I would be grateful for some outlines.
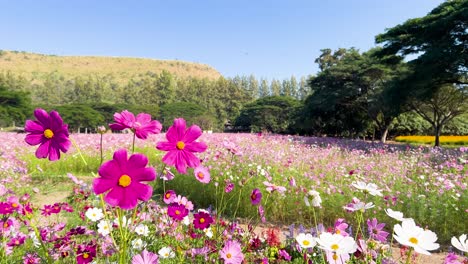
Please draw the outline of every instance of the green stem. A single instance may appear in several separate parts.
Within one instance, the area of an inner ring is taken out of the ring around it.
[[[233,217],[234,221],[235,220],[237,213],[239,207],[242,194],[243,189],[244,188],[240,187],[241,188],[239,193],[237,202],[235,211]]]
[[[78,153],[80,156],[85,165],[88,166],[88,164],[84,158],[80,149],[73,138],[71,136],[70,139],[74,147],[77,149]]]
[[[135,141],[136,135],[134,131],[133,135],[132,150],[132,154],[134,154],[135,150]]]
[[[47,263],[51,264],[54,262],[49,254],[47,249],[43,241],[41,235],[40,237],[40,233],[35,224],[33,224],[33,221],[30,221],[30,226],[33,228],[36,235],[36,237],[39,241],[42,249],[44,252],[46,260],[47,258]]]
[[[100,165],[102,165],[103,161],[103,135],[101,132],[100,137]]]
[[[112,228],[111,221],[110,223],[109,217],[107,212],[103,194],[100,194],[101,205],[103,209],[105,220],[106,222],[109,226],[109,228]],[[110,230],[110,234],[113,242],[114,247],[117,249],[118,247],[114,237],[113,234],[112,230]]]
[[[413,250],[413,248],[409,248],[411,249],[409,250],[406,262],[406,264],[409,264],[410,262]]]

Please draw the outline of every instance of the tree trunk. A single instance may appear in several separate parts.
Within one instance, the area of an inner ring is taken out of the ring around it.
[[[386,139],[388,134],[389,126],[385,126],[387,127],[383,130],[385,131],[381,131],[381,137],[380,142],[382,143],[386,143]]]
[[[435,129],[435,145],[433,146],[438,147],[440,146],[440,136],[441,126],[436,126]]]

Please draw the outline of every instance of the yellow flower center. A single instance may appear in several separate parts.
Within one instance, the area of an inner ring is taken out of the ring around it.
[[[16,245],[19,245],[20,243],[19,239],[18,241],[17,239],[15,242]]]
[[[131,183],[131,178],[127,175],[126,174],[122,175],[119,179],[119,185],[123,187],[126,187],[130,185]]]
[[[331,249],[335,251],[339,249],[339,246],[337,244],[333,244],[332,246],[331,244]]]
[[[337,254],[335,252],[332,257],[334,261],[335,259],[335,262],[338,258]]]
[[[181,212],[178,210],[176,210],[175,213],[176,215],[180,215]]]
[[[199,222],[202,223],[206,222],[205,221],[205,219],[204,218],[200,218]]]
[[[177,141],[176,147],[177,149],[182,150],[185,148],[185,143],[181,141],[179,141],[178,143]]]
[[[303,243],[303,245],[307,246],[311,243],[307,240],[304,240]]]
[[[341,232],[338,228],[335,233],[338,234],[342,233]]]
[[[418,240],[414,237],[412,237],[409,239],[409,243],[410,242],[414,244],[418,244]]]
[[[166,193],[166,196],[165,194],[166,199],[168,199],[172,196],[171,195],[170,193]]]
[[[197,175],[198,178],[200,179],[204,179],[204,174],[201,172],[200,171]]]
[[[17,208],[18,206],[18,204],[16,203],[12,203],[12,205],[10,205],[14,208]]]
[[[4,229],[5,228],[9,227],[9,225],[6,221],[3,225]]]
[[[53,137],[54,135],[53,131],[49,129],[46,129],[43,133],[45,137],[49,139]]]
[[[89,255],[88,253],[84,253],[83,256],[84,259],[86,259],[90,256]]]
[[[227,253],[229,254],[226,254],[226,256],[229,260],[232,256],[231,253]]]
[[[254,193],[252,194],[251,195],[251,200],[256,200],[256,194]]]

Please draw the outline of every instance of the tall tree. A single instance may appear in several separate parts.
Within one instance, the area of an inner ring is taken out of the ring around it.
[[[270,89],[272,97],[273,96],[279,96],[281,92],[282,86],[279,80],[273,79],[271,82]]]
[[[262,98],[270,95],[270,92],[268,82],[267,80],[262,78],[260,82],[259,95],[260,98]]]

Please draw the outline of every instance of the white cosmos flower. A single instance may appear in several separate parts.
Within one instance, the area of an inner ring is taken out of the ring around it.
[[[88,208],[85,214],[85,216],[89,219],[94,222],[101,220],[103,217],[104,216],[103,213],[102,209],[98,208]]]
[[[309,248],[313,248],[316,244],[316,239],[310,234],[300,233],[296,238],[296,240],[299,244],[301,248],[305,249]]]
[[[108,236],[106,235],[110,234],[111,228],[112,228],[109,222],[110,221],[105,220],[101,220],[98,224],[98,233],[104,236]]]
[[[173,258],[175,257],[175,253],[173,251],[170,247],[165,247],[161,248],[158,252],[159,256],[162,258]]]
[[[190,223],[190,219],[188,215],[186,216],[182,219],[182,223],[186,226],[190,225],[191,221]]]
[[[395,211],[389,208],[387,209],[385,209],[386,214],[392,218],[395,219],[399,221],[404,221],[412,219],[410,218],[405,218],[403,217],[403,213],[399,211]]]
[[[139,224],[136,228],[135,226],[135,231],[138,235],[142,235],[146,237],[147,236],[149,235],[149,229],[146,225],[142,224]]]
[[[353,182],[352,185],[353,186],[359,190],[361,190],[364,192],[366,192],[374,196],[383,196],[380,189],[378,189],[378,187],[376,184],[372,183],[367,183],[360,181],[356,181],[358,182]]]
[[[213,233],[211,229],[211,227],[209,227],[202,230],[204,231],[204,232],[207,237],[211,238],[213,237]]]
[[[394,226],[394,238],[401,244],[407,246],[413,247],[416,252],[421,254],[430,255],[432,254],[428,250],[435,250],[439,248],[439,244],[434,242],[437,240],[437,235],[433,232],[429,230],[425,230],[420,227],[416,226],[416,225],[413,219],[402,221],[402,225],[398,224]]]
[[[366,204],[366,203],[360,201],[356,203],[352,203],[348,205],[343,207],[346,210],[348,210],[352,212],[356,211],[360,211],[364,212],[369,209],[375,207],[375,205],[371,202]]]
[[[464,252],[468,252],[468,245],[467,234],[463,234],[457,239],[456,237],[452,237],[451,242],[453,246],[459,250]]]
[[[122,227],[126,227],[130,225],[131,223],[131,219],[128,219],[128,221],[126,216],[123,216],[122,219]],[[118,226],[120,225],[119,223],[119,219],[117,218],[115,219],[114,220],[114,224]]]
[[[139,250],[143,249],[143,248],[145,245],[143,241],[139,238],[134,240],[131,243],[133,248],[137,250]]]
[[[354,253],[357,249],[357,245],[353,238],[349,236],[344,236],[340,234],[324,232],[324,233],[320,234],[319,238],[317,238],[318,247],[326,251],[329,251],[335,253],[337,255],[349,254]]]
[[[314,190],[310,190],[308,193],[308,195],[313,197],[312,202],[312,206],[316,207],[320,207],[322,202],[322,200],[320,196],[319,192],[318,192]]]

